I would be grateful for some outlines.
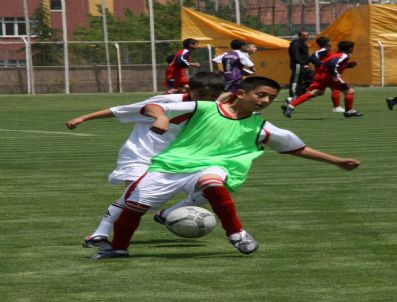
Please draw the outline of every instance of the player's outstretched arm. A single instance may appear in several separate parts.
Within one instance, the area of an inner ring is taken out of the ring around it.
[[[358,167],[360,163],[360,162],[354,159],[348,158],[342,158],[320,151],[309,147],[305,147],[292,152],[290,152],[290,154],[308,159],[326,162],[332,164],[333,164],[341,168],[349,171],[354,169]]]
[[[169,124],[169,119],[166,115],[163,108],[160,106],[155,104],[151,104],[144,107],[144,114],[155,119],[155,121],[152,125],[151,130],[152,131],[157,134],[164,134],[167,130],[168,132]]]
[[[105,109],[103,110],[102,110],[78,117],[66,122],[65,125],[71,130],[76,128],[77,126],[78,125],[89,120],[96,119],[113,117],[114,116],[113,112],[109,109]]]

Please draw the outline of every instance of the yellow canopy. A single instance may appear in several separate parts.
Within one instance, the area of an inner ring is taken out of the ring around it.
[[[385,85],[397,85],[397,5],[392,4],[378,5],[360,5],[347,11],[309,43],[312,53],[317,49],[315,39],[320,36],[327,36],[333,41],[333,50],[337,50],[337,45],[340,41],[347,40],[355,42],[355,49],[350,58],[358,61],[358,66],[345,72],[343,78],[352,84],[363,85],[380,85],[383,78]],[[290,42],[225,20],[186,8],[182,8],[182,39],[194,38],[200,41],[203,48],[208,44],[217,48],[217,53],[230,50],[230,41],[234,39],[242,39],[254,43],[259,47],[265,48],[265,50],[260,50],[252,56],[253,61],[258,75],[271,77],[283,84],[288,84],[290,75],[288,49]],[[383,60],[381,56],[381,46],[383,46]]]
[[[186,8],[182,8],[182,40],[188,38],[194,38],[200,41],[200,45],[203,47],[210,45],[216,48],[216,55],[230,50],[230,42],[234,39],[241,39],[253,43],[257,46],[266,49],[257,51],[251,58],[255,65],[257,75],[270,77],[275,80],[283,84],[287,84],[289,77],[289,59],[287,49],[289,46],[290,41],[267,34],[209,15]]]
[[[361,85],[377,85],[381,84],[382,69],[381,48],[382,44],[384,48],[384,64],[383,68],[384,84],[389,85],[397,85],[397,5],[388,4],[386,5],[374,5],[361,5],[351,9],[346,12],[332,24],[319,34],[309,43],[313,52],[316,48],[315,39],[321,36],[325,36],[331,39],[334,51],[337,51],[337,44],[341,41],[346,40],[355,42],[355,48],[350,58],[357,60],[359,64],[356,68],[347,70],[343,76],[350,83]]]
[[[182,10],[182,40],[188,38],[194,38],[200,41],[200,44],[205,45],[209,44],[215,47],[230,47],[230,41],[234,39],[240,39],[248,41],[255,44],[259,47],[270,48],[288,48],[289,44],[288,40],[283,39],[254,30],[247,27],[230,22],[210,15],[195,11],[191,9],[183,7]]]

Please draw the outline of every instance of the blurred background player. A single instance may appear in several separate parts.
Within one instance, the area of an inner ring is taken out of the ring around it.
[[[198,41],[192,38],[188,38],[183,41],[183,48],[176,52],[166,71],[166,83],[168,88],[168,79],[172,83],[172,87],[166,92],[170,94],[184,92],[186,87],[188,83],[188,79],[187,75],[186,70],[191,67],[201,67],[200,63],[190,63],[191,57],[191,52],[198,48]]]
[[[345,95],[344,102],[345,100],[345,109],[344,116],[348,118],[353,117],[360,117],[364,114],[353,109],[354,97],[355,92],[341,77],[341,73],[347,68],[352,68],[358,65],[356,61],[349,61],[349,54],[353,52],[354,46],[354,42],[350,41],[342,41],[338,43],[338,52],[332,55],[327,59],[323,63],[317,70],[312,84],[311,84],[306,93],[298,97],[287,105],[281,106],[284,116],[290,118],[296,106],[297,106],[316,96],[324,94],[325,89],[328,87],[342,91]]]
[[[127,185],[135,181],[145,173],[151,161],[152,157],[160,153],[170,143],[185,124],[186,119],[172,120],[170,128],[166,135],[158,135],[149,130],[154,120],[143,115],[141,111],[146,104],[175,103],[196,100],[215,100],[223,91],[224,83],[222,75],[210,72],[199,72],[192,76],[189,81],[189,94],[170,94],[155,96],[143,102],[110,108],[99,111],[78,117],[66,122],[66,126],[70,129],[74,129],[80,124],[93,119],[116,117],[123,123],[135,123],[134,128],[129,137],[119,151],[116,168],[109,176],[109,182],[112,184],[123,184]],[[109,206],[98,226],[94,233],[87,236],[83,242],[83,247],[99,247],[108,242],[108,238],[114,223],[123,209],[125,204],[124,199],[124,193],[120,198]],[[189,197],[199,201],[202,197],[200,193],[198,196],[193,196]]]
[[[232,51],[225,53],[214,58],[213,62],[217,64],[222,64],[225,83],[225,92],[235,92],[238,88],[242,81],[244,75],[251,75],[255,73],[254,67],[254,63],[250,60],[250,54],[255,53],[257,49],[255,45],[241,40],[233,40],[231,43],[231,47]],[[218,67],[216,64],[216,68]]]
[[[316,70],[322,65],[324,61],[328,59],[333,53],[330,48],[331,48],[331,42],[329,38],[325,37],[320,37],[315,40],[317,44],[320,49],[316,51],[309,57],[309,61],[313,64],[314,64]],[[333,105],[333,106],[332,112],[340,113],[346,111],[340,105],[340,91],[336,89],[331,88],[331,98]]]
[[[175,54],[171,54],[166,57],[166,62],[167,60],[168,65],[165,72],[165,81],[163,84],[163,86],[167,88],[167,91],[171,89],[173,89],[175,80],[173,77],[173,69],[171,66],[171,64],[175,57]]]
[[[389,110],[393,110],[393,108],[397,103],[397,97],[393,97],[395,98],[387,98],[386,100],[387,106]]]
[[[287,103],[299,96],[305,93],[312,80],[313,76],[313,71],[309,65],[309,50],[307,42],[310,34],[306,31],[300,31],[295,39],[291,41],[288,51],[290,59],[290,68],[292,72],[291,74],[289,88],[289,98],[287,98]]]

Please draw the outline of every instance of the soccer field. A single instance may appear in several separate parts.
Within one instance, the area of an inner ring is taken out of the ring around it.
[[[393,112],[386,108],[385,97],[397,96],[397,87],[384,88],[358,88],[355,108],[365,113],[362,118],[346,119],[339,113],[332,113],[329,94],[299,106],[290,120],[281,115],[280,107],[287,93],[284,89],[280,96],[262,115],[277,126],[295,131],[309,146],[344,157],[354,157],[363,163],[358,169],[348,172],[332,166],[270,151],[255,162],[247,182],[233,197],[244,226],[260,243],[259,251],[248,256],[238,253],[227,241],[219,224],[211,234],[199,239],[183,239],[177,237],[152,220],[152,214],[145,215],[130,247],[131,257],[124,259],[90,260],[93,250],[81,248],[83,237],[93,231],[108,205],[119,197],[123,187],[108,185],[107,176],[114,168],[118,150],[132,129],[132,124],[121,124],[115,119],[92,120],[70,132],[63,123],[76,116],[109,107],[141,100],[150,94],[116,94],[20,96],[0,96],[0,235],[0,300],[4,302],[51,301],[156,301],[167,302],[190,301],[259,301],[281,302],[364,301],[397,301],[397,106]]]

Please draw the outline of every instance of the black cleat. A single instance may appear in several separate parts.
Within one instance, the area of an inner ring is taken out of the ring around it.
[[[357,111],[353,109],[344,113],[344,117],[348,118],[355,117],[360,117],[364,114],[361,112]]]
[[[397,103],[397,97],[395,98],[387,98],[386,100],[387,106],[389,110],[393,110],[394,105]]]
[[[90,237],[90,235],[87,235],[82,244],[83,247],[86,248],[98,248],[105,249],[111,247],[111,243],[109,242],[108,237],[104,236],[98,236]]]
[[[163,210],[158,212],[153,216],[153,220],[158,223],[164,225],[166,224],[166,218],[164,218],[161,216],[164,211],[165,210]]]
[[[282,105],[281,107],[283,115],[288,118],[291,118],[291,116],[294,110],[294,107],[290,107],[292,106],[285,104],[287,105]]]

